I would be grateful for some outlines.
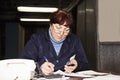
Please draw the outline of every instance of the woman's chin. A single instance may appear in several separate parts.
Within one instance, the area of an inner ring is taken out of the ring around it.
[[[55,41],[59,42],[63,39],[58,39]]]

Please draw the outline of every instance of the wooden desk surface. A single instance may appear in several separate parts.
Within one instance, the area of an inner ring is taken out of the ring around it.
[[[74,77],[73,77],[68,80],[84,80],[82,78]]]

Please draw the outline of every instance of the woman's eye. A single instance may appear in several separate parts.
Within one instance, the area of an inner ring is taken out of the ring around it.
[[[70,31],[70,29],[66,29],[65,31]]]
[[[56,26],[57,29],[61,29],[61,27],[60,26]]]

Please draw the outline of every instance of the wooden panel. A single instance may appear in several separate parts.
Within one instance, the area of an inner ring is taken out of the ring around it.
[[[97,8],[95,8],[96,6],[96,0],[92,0],[88,1],[90,0],[86,0],[82,2],[78,7],[78,11],[77,14],[78,12],[77,21],[77,33],[80,37],[82,41],[83,45],[87,55],[89,63],[90,63],[92,69],[96,70],[96,66],[97,60],[96,62],[97,47],[97,33],[96,18],[96,13],[97,13],[95,9]]]
[[[120,42],[100,42],[99,48],[99,52],[98,65],[98,70],[103,71],[112,72],[116,72],[120,73]]]

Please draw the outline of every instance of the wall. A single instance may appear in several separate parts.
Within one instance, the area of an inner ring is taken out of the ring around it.
[[[120,1],[120,0],[98,0],[98,50],[97,59],[98,69],[99,71],[114,72],[120,73],[120,58],[119,60],[120,56],[120,3],[119,5]]]
[[[120,41],[120,0],[98,0],[98,22],[99,34],[99,38],[100,42],[101,42],[110,41],[108,42]]]

